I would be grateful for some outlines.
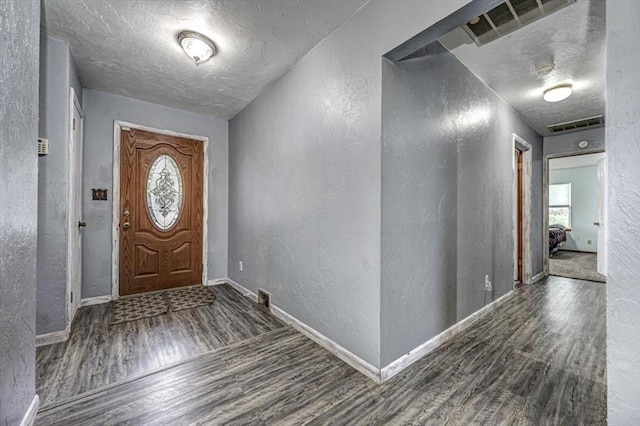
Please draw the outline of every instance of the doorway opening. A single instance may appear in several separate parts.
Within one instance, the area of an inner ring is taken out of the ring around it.
[[[114,243],[112,249],[112,299],[132,294],[206,283],[207,270],[208,138],[190,135],[123,122],[117,120],[114,124],[114,153],[113,212],[112,233]]]
[[[513,147],[514,151],[513,160],[513,205],[514,217],[513,224],[514,246],[514,285],[521,283],[528,284],[532,282],[531,229],[531,184],[532,168],[531,145],[523,139],[517,135],[513,133]]]
[[[82,264],[82,229],[87,224],[83,221],[82,206],[82,178],[83,156],[83,114],[73,86],[70,90],[69,147],[69,181],[67,231],[69,239],[67,249],[67,310],[68,320],[67,325],[69,329],[80,306],[81,298]]]
[[[601,150],[593,150],[585,153],[545,157],[545,164],[545,228],[548,232],[544,255],[546,272],[551,275],[584,280],[602,282],[606,282],[606,267],[605,208],[606,204],[604,187],[605,174],[604,163],[605,153]]]

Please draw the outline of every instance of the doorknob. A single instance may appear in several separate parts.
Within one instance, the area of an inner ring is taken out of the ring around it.
[[[593,223],[595,226],[599,226],[601,224],[599,222],[595,222]]]
[[[85,227],[87,226],[87,222],[83,221],[79,221],[78,223],[78,227]]]
[[[128,229],[129,229],[130,225],[130,223],[128,222],[124,222],[123,225],[122,225],[125,230]]]

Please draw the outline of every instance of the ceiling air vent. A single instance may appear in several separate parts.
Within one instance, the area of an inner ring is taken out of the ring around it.
[[[568,131],[581,129],[590,128],[600,127],[604,125],[604,117],[600,115],[596,116],[569,122],[555,124],[547,126],[548,130],[553,133],[563,132]]]
[[[506,0],[506,1],[485,13],[473,19],[461,26],[471,37],[479,47],[504,36],[524,26],[534,22],[575,2],[577,0]]]

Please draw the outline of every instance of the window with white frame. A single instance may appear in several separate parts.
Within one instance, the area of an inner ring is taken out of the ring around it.
[[[567,228],[571,228],[571,183],[564,183],[560,184],[553,184],[549,185],[549,225],[562,225]]]

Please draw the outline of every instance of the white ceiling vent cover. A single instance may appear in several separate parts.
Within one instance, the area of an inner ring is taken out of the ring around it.
[[[506,1],[485,13],[473,19],[464,25],[462,27],[479,47],[502,37],[524,26],[534,22],[575,2],[577,0],[506,0]]]
[[[602,127],[604,124],[604,118],[603,114],[598,116],[591,117],[568,122],[560,123],[547,126],[547,128],[550,132],[555,133],[577,130],[581,130],[587,128],[591,128]]]

